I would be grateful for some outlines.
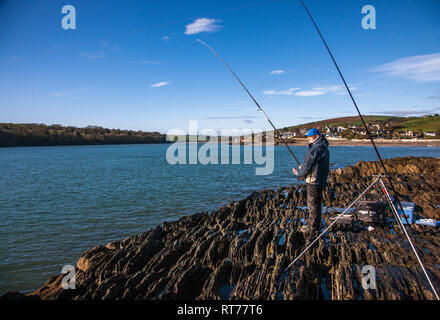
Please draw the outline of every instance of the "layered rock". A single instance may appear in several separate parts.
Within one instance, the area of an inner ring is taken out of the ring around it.
[[[289,264],[310,242],[299,230],[307,218],[306,189],[303,185],[294,185],[276,190],[261,190],[210,213],[202,212],[163,224],[144,233],[90,249],[78,259],[76,271],[76,289],[62,290],[61,281],[65,275],[54,276],[41,288],[30,294],[25,298],[56,299],[338,299],[431,299],[435,298],[405,237],[397,225],[391,224],[368,231],[360,225],[353,227],[336,225],[322,238],[287,272],[282,272]],[[440,159],[408,157],[386,160],[387,170],[391,174],[400,198],[415,201],[417,212],[421,217],[440,218]],[[378,162],[360,162],[353,166],[331,172],[328,186],[324,191],[324,203],[327,207],[322,215],[326,226],[331,222],[331,207],[345,207],[371,183],[374,174],[381,172]],[[440,237],[436,228],[412,224],[407,228],[435,286],[440,292]],[[364,289],[362,285],[362,268],[367,265],[374,266],[376,273],[376,289]],[[18,297],[10,293],[9,298]]]

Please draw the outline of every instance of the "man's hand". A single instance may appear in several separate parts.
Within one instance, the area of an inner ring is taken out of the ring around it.
[[[294,175],[298,175],[298,170],[296,168],[292,168],[292,172]]]

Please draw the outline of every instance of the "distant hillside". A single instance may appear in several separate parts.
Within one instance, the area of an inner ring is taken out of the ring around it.
[[[31,146],[79,145],[112,144],[133,144],[162,143],[166,142],[166,136],[156,132],[148,132],[127,130],[109,129],[94,126],[90,126],[83,128],[79,128],[70,126],[66,127],[59,125],[27,124],[0,123],[0,147]]]
[[[348,127],[349,126],[361,126],[362,122],[359,116],[351,116],[347,117],[342,117],[312,122],[298,125],[294,126],[287,127],[288,130],[293,129],[310,128],[314,127],[315,128],[323,128],[327,126],[337,127],[342,126]],[[380,122],[387,121],[401,121],[406,118],[397,117],[373,115],[371,116],[363,116],[365,121],[367,124]]]
[[[418,117],[403,117],[372,115],[364,116],[364,119],[370,133],[371,137],[383,139],[438,139],[440,136],[440,118],[438,114]],[[295,140],[304,136],[308,129],[313,128],[317,128],[331,138],[356,139],[366,139],[368,135],[359,116],[349,116],[311,122],[279,129],[280,133],[280,138],[277,133],[275,136],[275,142],[284,140],[295,144]]]
[[[419,117],[404,117],[382,116],[377,115],[365,116],[363,117],[367,125],[374,124],[379,124],[383,127],[387,127],[394,130],[408,131],[410,130],[415,132],[420,130],[425,133],[430,131],[437,132],[440,128],[440,118],[438,114],[435,115]],[[350,117],[343,117],[307,123],[283,128],[283,130],[308,129],[313,127],[317,128],[334,127],[342,126],[341,127],[363,126],[359,116],[352,116]]]

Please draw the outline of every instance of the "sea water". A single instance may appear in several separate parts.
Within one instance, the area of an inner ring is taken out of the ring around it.
[[[297,165],[285,147],[275,146],[274,172],[267,176],[255,176],[256,164],[214,165],[169,165],[165,158],[167,144],[152,145],[117,145],[0,148],[0,282],[0,295],[8,291],[26,291],[38,288],[50,277],[60,273],[64,265],[74,265],[81,254],[92,247],[144,232],[166,221],[174,220],[183,216],[203,211],[209,212],[248,195],[252,191],[267,188],[273,189],[298,183],[291,173],[291,168]],[[369,161],[378,159],[371,146],[336,146],[330,148],[330,159],[334,169],[354,164],[360,160]],[[440,149],[423,147],[378,147],[384,159],[399,156],[425,156],[440,157]],[[292,146],[293,151],[299,159],[303,158],[307,146]],[[243,150],[251,146],[230,146]]]

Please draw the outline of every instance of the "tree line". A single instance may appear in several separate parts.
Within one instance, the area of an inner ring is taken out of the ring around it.
[[[82,128],[71,126],[36,124],[24,124],[0,123],[0,147],[33,146],[81,145],[112,144],[133,144],[162,143],[166,143],[166,136],[157,132],[148,132],[128,130],[111,129],[95,126],[89,126]]]

